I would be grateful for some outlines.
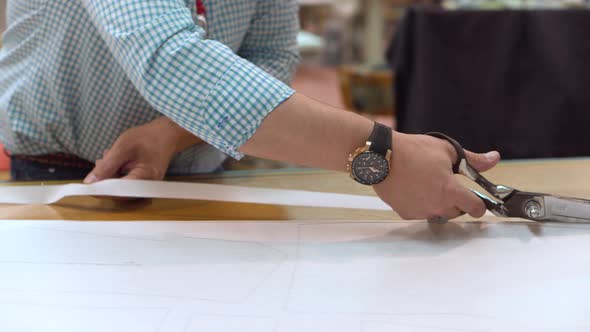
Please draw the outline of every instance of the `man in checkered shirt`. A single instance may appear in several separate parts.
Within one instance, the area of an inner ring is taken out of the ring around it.
[[[228,155],[238,159],[245,154],[345,172],[348,155],[366,142],[374,123],[356,114],[335,109],[297,93],[288,86],[298,60],[296,44],[298,6],[295,0],[183,0],[8,0],[8,29],[3,37],[4,46],[0,54],[0,139],[12,156],[12,173],[14,180],[85,176],[86,183],[122,176],[133,179],[162,179],[165,175],[214,171]],[[374,189],[381,197],[405,218],[425,218],[434,214],[453,218],[465,211],[479,217],[485,210],[483,203],[457,182],[451,174],[450,166],[456,157],[450,144],[431,137],[391,132],[393,142],[392,173]],[[494,152],[486,155],[468,154],[472,164],[481,171],[494,167],[500,156]],[[198,6],[206,9],[207,27],[199,25]]]

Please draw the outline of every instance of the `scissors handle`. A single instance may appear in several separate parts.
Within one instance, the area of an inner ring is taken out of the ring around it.
[[[471,178],[470,174],[462,174],[461,171],[461,163],[463,160],[467,161],[465,152],[463,148],[457,141],[446,135],[438,132],[431,132],[426,134],[426,135],[445,140],[449,142],[453,147],[456,151],[457,155],[457,159],[453,166],[453,174],[461,174],[466,176],[472,180],[476,180],[473,178]]]
[[[444,134],[435,132],[425,134],[430,136],[448,141],[454,148],[457,154],[457,159],[453,166],[453,173],[463,175],[475,182],[496,198],[502,200],[512,193],[515,189],[501,185],[497,185],[489,181],[470,165],[468,161],[463,147],[455,140]]]

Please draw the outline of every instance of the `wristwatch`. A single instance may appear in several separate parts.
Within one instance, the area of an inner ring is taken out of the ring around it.
[[[374,185],[380,183],[386,179],[390,171],[390,160],[392,152],[392,129],[379,123],[375,123],[373,130],[365,145],[359,148],[349,156],[348,170],[352,178],[356,181],[364,185]]]

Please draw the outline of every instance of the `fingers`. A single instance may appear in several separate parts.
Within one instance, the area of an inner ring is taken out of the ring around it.
[[[474,153],[470,151],[464,150],[467,160],[471,166],[475,168],[478,172],[484,172],[492,168],[497,165],[501,158],[499,151],[493,151],[486,153]],[[445,142],[444,146],[447,151],[451,157],[452,163],[456,163],[458,156],[455,147],[448,141],[438,139]]]
[[[92,170],[84,180],[84,183],[88,184],[96,182],[101,180],[118,177],[119,170],[124,167],[129,160],[129,156],[126,150],[121,148],[117,148],[117,144],[109,150],[105,151],[104,157],[96,162],[95,168]]]
[[[125,165],[121,170],[123,172],[122,179],[139,180],[163,180],[166,173],[167,167],[161,167],[152,163],[148,162],[130,162]]]
[[[442,206],[432,209],[428,219],[429,222],[438,223],[444,223],[449,220],[462,216],[466,213],[475,218],[480,218],[486,213],[486,207],[482,200],[475,195],[470,191],[461,185],[458,181],[455,180],[448,183],[443,192],[446,199],[442,202]]]
[[[154,168],[148,168],[138,166],[132,167],[128,169],[128,173],[121,179],[140,180],[162,180],[164,177],[164,173],[159,171]]]
[[[404,220],[422,220],[426,219],[430,222],[440,223],[444,223],[449,220],[454,219],[461,216],[465,214],[462,210],[456,207],[441,208],[437,207],[431,208],[429,213],[408,211],[402,209],[394,211]]]
[[[454,219],[461,216],[465,214],[465,213],[457,208],[452,208],[446,210],[446,211],[435,216],[431,216],[428,220],[429,222],[434,223],[443,224],[447,222],[452,219]]]
[[[457,180],[451,182],[448,189],[449,193],[448,197],[453,201],[455,205],[459,210],[464,212],[475,218],[479,218],[483,216],[486,212],[486,208],[484,202],[478,197],[469,190],[461,185]]]
[[[448,220],[454,219],[461,216],[465,214],[463,211],[455,207],[447,210],[443,215],[444,217],[450,219]]]
[[[497,165],[501,157],[498,151],[494,151],[483,154],[478,154],[465,150],[467,160],[471,166],[475,168],[478,172],[484,172],[492,168]]]

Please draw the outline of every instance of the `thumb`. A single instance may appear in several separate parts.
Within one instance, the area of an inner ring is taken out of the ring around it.
[[[84,184],[90,184],[101,180],[118,177],[120,169],[129,161],[129,157],[125,150],[121,148],[113,147],[104,155],[103,159],[97,160],[95,167],[87,176],[84,180]]]
[[[484,172],[492,168],[497,165],[501,158],[500,153],[496,151],[492,151],[484,154],[477,154],[469,151],[465,151],[467,159],[470,165],[474,167],[478,172]]]

